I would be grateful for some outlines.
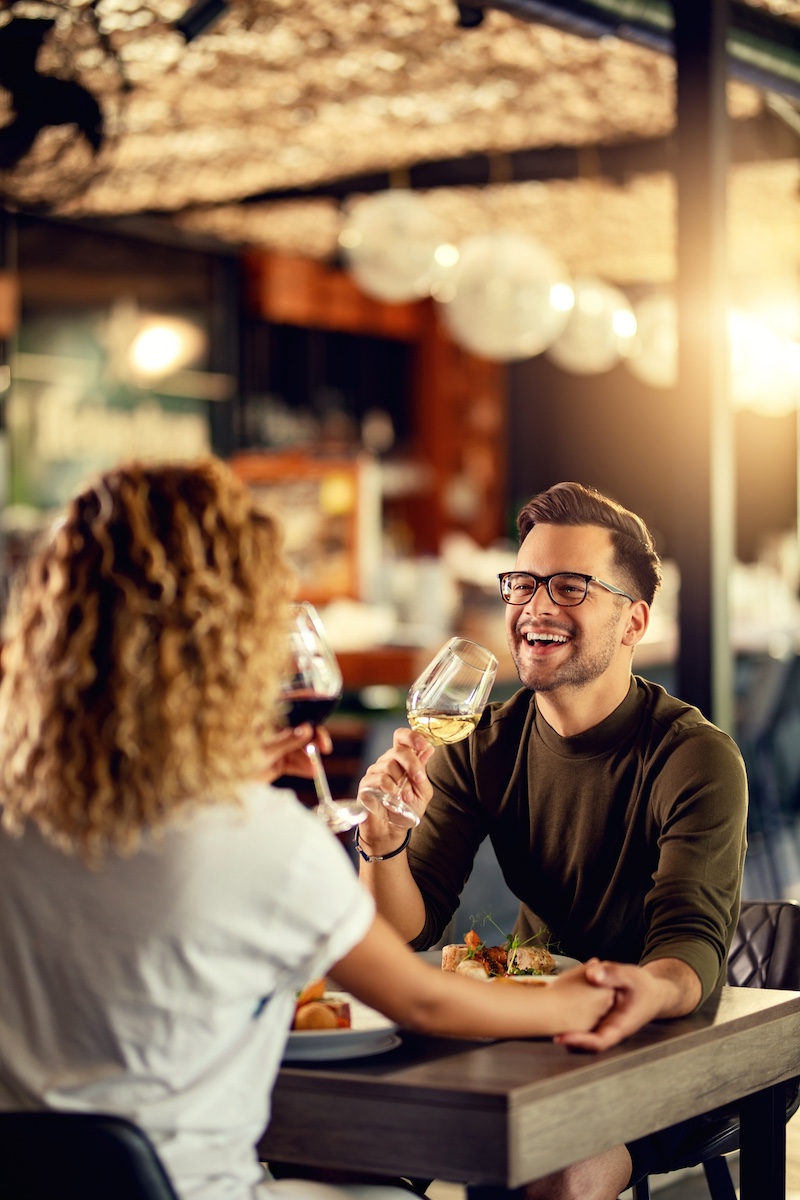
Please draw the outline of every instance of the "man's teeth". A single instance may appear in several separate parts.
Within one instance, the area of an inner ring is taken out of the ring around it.
[[[568,640],[564,635],[548,634],[529,634],[525,636],[529,644],[533,645],[537,642],[544,642],[564,644]]]

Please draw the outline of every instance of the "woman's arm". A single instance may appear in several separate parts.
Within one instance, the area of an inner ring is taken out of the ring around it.
[[[439,970],[414,955],[388,923],[378,915],[364,938],[332,968],[330,974],[339,986],[408,1029],[430,1034],[464,1037],[522,1038],[554,1035],[561,1032],[591,1030],[611,1008],[614,998],[613,989],[589,985],[584,976],[584,967],[576,968],[544,985],[483,983]]]

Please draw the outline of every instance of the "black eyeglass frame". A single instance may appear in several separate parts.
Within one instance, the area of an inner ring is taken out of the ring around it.
[[[506,604],[521,607],[530,602],[535,596],[540,586],[545,586],[548,595],[554,604],[560,607],[576,607],[584,602],[588,594],[588,587],[591,582],[596,583],[612,594],[623,596],[632,602],[636,601],[629,593],[594,576],[584,573],[560,571],[544,577],[525,571],[509,571],[498,574],[498,578],[501,597]],[[584,580],[585,587],[584,593],[581,598],[573,603],[565,603],[554,596],[551,587],[552,580],[561,576]],[[504,581],[511,576],[523,576],[534,581],[533,589],[528,597],[521,601],[513,600],[504,593]]]

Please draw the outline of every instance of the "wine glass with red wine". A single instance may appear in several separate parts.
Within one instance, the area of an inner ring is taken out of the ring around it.
[[[313,605],[305,602],[292,605],[292,617],[289,633],[289,664],[280,689],[284,721],[293,728],[308,722],[316,728],[330,716],[340,701],[343,683],[340,669],[335,656],[327,641],[320,619]],[[316,745],[312,742],[304,748],[312,764],[314,782],[318,800],[316,812],[335,833],[344,832],[363,821],[367,814],[364,805],[357,799],[334,800]]]

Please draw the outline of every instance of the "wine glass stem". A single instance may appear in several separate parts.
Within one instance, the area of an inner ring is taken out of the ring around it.
[[[393,799],[405,803],[402,799],[402,793],[405,786],[409,781],[409,777],[406,771],[403,771],[403,773],[397,782],[393,791],[391,794]]]
[[[304,749],[312,764],[314,784],[319,804],[323,812],[330,811],[335,808],[329,784],[322,761],[319,755],[316,745],[309,743]]]

